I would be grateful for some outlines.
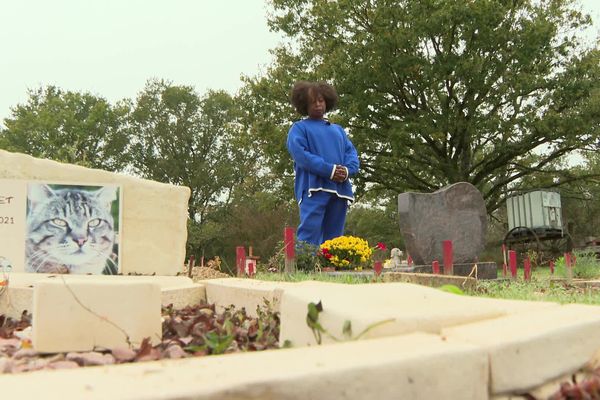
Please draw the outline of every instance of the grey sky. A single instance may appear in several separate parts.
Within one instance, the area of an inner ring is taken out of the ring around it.
[[[223,89],[233,93],[241,86],[240,79],[241,74],[254,75],[271,62],[269,51],[279,42],[278,36],[268,31],[266,20],[266,0],[19,0],[0,2],[0,42],[2,46],[0,58],[0,121],[8,116],[10,107],[27,100],[27,89],[50,84],[72,91],[88,91],[114,101],[127,97],[134,97],[149,78],[165,78],[179,84],[193,85],[201,94],[208,89]]]
[[[280,39],[276,34],[269,32],[266,22],[266,0],[8,0],[0,2],[0,121],[9,116],[10,107],[27,100],[27,89],[52,84],[67,90],[92,92],[113,102],[123,98],[133,98],[150,77],[168,79],[177,84],[193,85],[201,94],[208,89],[224,89],[233,94],[241,87],[241,74],[255,76],[271,62],[270,48],[274,48]],[[596,38],[600,29],[600,0],[582,0],[583,10],[591,14],[596,24],[587,37]]]

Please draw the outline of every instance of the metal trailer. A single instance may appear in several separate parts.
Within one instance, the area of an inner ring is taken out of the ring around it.
[[[556,192],[546,191],[533,191],[526,193],[509,197],[506,202],[507,207],[508,231],[504,239],[504,243],[508,249],[515,250],[523,255],[529,253],[535,252],[536,264],[540,265],[573,249],[572,239],[563,222],[560,194]]]

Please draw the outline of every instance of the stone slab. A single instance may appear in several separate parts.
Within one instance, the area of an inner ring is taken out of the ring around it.
[[[164,307],[171,305],[175,309],[182,309],[189,306],[206,302],[206,289],[204,285],[195,283],[188,286],[174,287],[170,287],[161,289],[161,305]]]
[[[474,268],[474,264],[470,263],[466,264],[453,264],[453,274],[456,276],[471,276],[483,280],[498,279],[498,270],[496,262],[478,262],[476,271]],[[413,271],[419,273],[426,273],[431,274],[433,270],[431,265],[413,265]],[[443,269],[443,265],[440,265],[440,269]]]
[[[84,282],[80,280],[66,281],[59,276],[54,279],[36,283],[33,292],[32,335],[32,345],[37,352],[49,352],[90,351],[96,348],[109,348],[129,346],[139,347],[144,338],[149,337],[153,343],[159,343],[162,337],[161,316],[161,299],[160,288],[157,284],[142,282]]]
[[[222,311],[227,307],[233,304],[238,308],[245,308],[248,315],[255,317],[257,316],[257,307],[265,305],[265,299],[271,306],[273,311],[279,311],[281,294],[282,294],[283,288],[295,285],[291,283],[281,282],[261,281],[252,279],[236,278],[224,278],[220,279],[211,279],[199,281],[205,285],[207,302],[215,305],[218,312]]]
[[[423,286],[405,283],[380,283],[357,285],[351,285],[317,282],[313,281],[286,287],[281,297],[280,314],[281,321],[280,342],[288,340],[295,346],[315,345],[316,341],[313,333],[306,323],[307,307],[309,303],[322,303],[323,311],[319,316],[319,322],[332,335],[337,338],[343,338],[343,328],[346,321],[350,321],[355,336],[367,329],[364,338],[391,336],[417,332],[440,333],[442,328],[495,318],[512,313],[529,312],[550,307],[559,307],[554,303],[516,301],[462,296]],[[332,338],[323,336],[323,343],[334,342]]]
[[[382,275],[383,282],[399,282],[412,283],[432,287],[439,287],[445,285],[455,285],[463,290],[476,288],[477,283],[477,279],[469,277],[449,276],[426,273],[414,273],[392,272],[387,272]]]
[[[67,274],[59,276],[69,282],[73,281],[88,282],[104,282],[108,283],[115,282],[148,282],[157,284],[162,289],[166,288],[186,286],[194,284],[193,280],[185,276],[163,276],[157,275],[153,276],[141,275],[76,275]],[[9,281],[9,287],[30,287],[39,282],[44,282],[50,280],[55,281],[59,275],[55,274],[36,273],[38,274],[12,272],[7,274]]]
[[[202,302],[206,302],[206,291],[204,285],[200,283],[195,283],[189,278],[181,276],[113,276],[91,275],[60,275],[66,282],[101,283],[148,283],[157,284],[161,291],[161,305],[166,306],[172,304],[175,309],[179,309]],[[8,292],[0,296],[0,313],[12,318],[19,318],[23,311],[33,312],[33,288],[37,283],[56,280],[58,275],[46,274],[39,274],[17,273],[11,272],[9,276]]]
[[[449,340],[455,340],[481,346],[487,349],[490,358],[491,394],[497,394],[526,391],[562,375],[575,372],[591,359],[600,346],[600,307],[575,304],[542,309],[459,326],[444,328],[441,333]]]
[[[174,275],[182,270],[185,261],[187,233],[188,205],[190,188],[170,185],[120,174],[42,159],[35,158],[27,155],[0,150],[0,179],[13,179],[80,184],[85,181],[94,184],[117,184],[123,186],[122,201],[122,222],[120,238],[120,265],[124,274],[130,273],[168,275]]]
[[[461,343],[448,343],[433,335],[417,334],[411,335],[301,349],[287,349],[187,359],[60,371],[42,371],[16,375],[0,375],[0,383],[5,397],[26,399],[43,398],[47,400],[146,399],[162,400],[207,399],[254,399],[303,400],[317,399],[340,400],[391,399],[449,399],[474,400],[487,399],[488,371],[486,353],[477,347]]]

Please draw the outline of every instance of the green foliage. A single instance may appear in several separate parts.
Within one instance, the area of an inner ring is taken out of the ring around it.
[[[283,266],[283,246],[281,239],[286,225],[296,226],[298,214],[295,203],[292,199],[282,200],[277,196],[264,190],[253,190],[256,188],[247,186],[247,181],[252,178],[247,178],[233,195],[229,205],[221,208],[218,212],[212,212],[207,217],[207,227],[211,227],[211,232],[203,230],[206,235],[195,247],[189,246],[190,250],[195,248],[194,254],[200,255],[203,248],[207,255],[219,255],[232,265],[234,264],[235,246],[253,247],[253,254],[261,257],[258,267],[262,269],[275,254],[280,261],[273,261]]]
[[[455,294],[462,295],[465,293],[460,288],[454,285],[448,284],[440,286],[439,289],[439,290]]]
[[[233,99],[225,92],[210,92],[201,98],[190,86],[176,86],[162,80],[150,80],[138,95],[132,107],[130,118],[130,135],[131,141],[128,150],[131,156],[133,170],[143,177],[167,183],[189,186],[191,190],[189,209],[190,218],[200,224],[204,223],[207,215],[212,208],[229,198],[235,185],[244,179],[244,169],[250,161],[236,143],[241,134],[236,123],[236,109]]]
[[[539,2],[531,0],[517,2],[452,0],[431,1],[403,0],[367,2],[360,0],[328,1],[304,0],[272,0],[271,28],[287,36],[294,46],[282,46],[274,51],[275,61],[264,76],[248,79],[244,94],[248,99],[246,108],[252,115],[253,135],[273,170],[285,175],[292,169],[283,143],[293,113],[287,102],[287,92],[295,79],[324,79],[334,83],[341,95],[340,112],[331,117],[348,128],[360,155],[362,171],[358,178],[359,187],[374,190],[380,188],[395,193],[412,190],[430,192],[450,183],[465,181],[472,183],[483,193],[490,214],[502,204],[507,190],[519,185],[524,177],[534,174],[547,177],[549,182],[563,184],[571,176],[560,160],[572,151],[595,143],[599,130],[600,56],[596,49],[583,49],[574,33],[590,25],[590,18],[577,11],[570,0]]]
[[[187,248],[189,252],[198,256],[208,247],[217,243],[227,235],[223,221],[237,185],[243,182],[254,162],[244,145],[244,135],[239,123],[239,113],[233,98],[223,91],[210,91],[201,97],[190,86],[177,86],[163,80],[150,80],[131,105],[129,120],[130,143],[127,150],[130,155],[133,170],[142,177],[162,182],[186,186],[192,189],[188,209],[190,235]]]
[[[298,271],[309,272],[315,272],[319,270],[321,266],[319,259],[317,255],[318,250],[318,246],[316,246],[306,242],[298,241],[296,244],[296,267]]]
[[[404,241],[400,233],[398,219],[396,199],[392,200],[385,209],[376,207],[356,206],[351,207],[348,213],[345,234],[364,238],[371,244],[380,242],[385,243],[388,248],[404,248]]]
[[[6,129],[0,131],[0,148],[14,152],[19,152],[38,157],[112,171],[118,171],[124,169],[127,163],[127,154],[123,151],[128,141],[127,133],[124,128],[127,114],[129,110],[126,104],[122,103],[112,106],[103,98],[87,93],[65,91],[53,86],[28,91],[28,101],[24,104],[20,104],[12,108],[11,116],[4,120]]]
[[[592,288],[579,288],[568,283],[554,280],[548,277],[538,277],[534,273],[530,282],[522,280],[499,280],[479,281],[476,289],[467,291],[466,295],[519,300],[557,302],[563,304],[578,303],[600,305],[600,291]]]
[[[379,281],[370,274],[354,274],[332,275],[321,273],[314,273],[299,272],[292,274],[258,273],[255,278],[259,280],[270,281],[299,282],[311,280],[335,283],[350,284],[361,284]]]
[[[302,273],[314,273],[320,270],[321,266],[319,259],[317,255],[318,247],[307,242],[297,241],[295,245],[296,265],[296,270]],[[280,272],[284,271],[285,263],[285,250],[283,241],[278,241],[275,247],[276,251],[274,255],[269,260],[266,265],[267,269]]]
[[[572,268],[573,278],[588,279],[596,278],[600,276],[600,263],[598,260],[597,255],[593,252],[575,251],[574,253],[576,262]],[[568,277],[565,259],[564,256],[558,258],[555,263],[555,273],[557,276]]]

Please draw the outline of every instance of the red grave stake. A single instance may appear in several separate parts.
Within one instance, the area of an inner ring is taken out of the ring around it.
[[[526,281],[530,281],[531,279],[531,263],[529,257],[526,257],[524,260],[524,278]]]
[[[245,272],[245,269],[246,255],[244,246],[237,246],[236,249],[236,256],[237,276],[239,277],[244,276]]]
[[[440,274],[440,268],[439,261],[435,260],[432,263],[432,268],[433,274]]]
[[[444,274],[446,275],[453,275],[453,245],[451,240],[443,240],[443,252]]]
[[[284,235],[285,257],[285,272],[292,274],[295,270],[295,257],[294,234],[294,229],[291,227],[284,227]]]
[[[375,275],[378,276],[381,274],[383,266],[383,262],[381,261],[375,261],[374,264],[373,268],[374,268]]]
[[[569,280],[571,280],[573,275],[572,270],[572,257],[570,252],[566,252],[568,253],[564,253],[565,265],[566,266],[567,278]]]
[[[508,250],[509,258],[509,265],[512,279],[516,279],[517,275],[517,256],[516,251],[512,250]]]
[[[508,273],[507,259],[506,256],[506,245],[504,244],[502,244],[503,265],[503,277],[506,277]]]

